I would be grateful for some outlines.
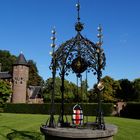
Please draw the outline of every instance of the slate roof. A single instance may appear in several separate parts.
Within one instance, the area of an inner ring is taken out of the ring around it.
[[[23,54],[21,52],[17,59],[15,63],[13,64],[16,65],[26,65],[27,67],[28,64]]]
[[[30,99],[34,99],[38,97],[38,96],[42,96],[41,87],[42,86],[29,86],[30,91],[32,91],[32,94],[30,95]]]
[[[8,72],[0,72],[0,79],[11,79],[12,77],[12,75]]]

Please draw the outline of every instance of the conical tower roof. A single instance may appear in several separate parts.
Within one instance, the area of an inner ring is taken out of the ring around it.
[[[26,65],[27,67],[28,64],[23,54],[24,53],[20,53],[20,54],[17,59],[15,63],[13,64],[16,65]]]

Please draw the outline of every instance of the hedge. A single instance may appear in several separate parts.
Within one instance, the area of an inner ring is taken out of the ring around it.
[[[36,114],[50,114],[51,105],[50,103],[44,104],[15,104],[9,103],[5,105],[4,112],[7,113],[19,113]],[[84,115],[93,116],[95,116],[97,111],[97,104],[95,103],[90,103],[86,104],[80,104],[83,109],[83,111]],[[103,112],[105,116],[108,116],[112,114],[113,108],[113,104],[111,103],[104,103],[103,105],[102,103]],[[72,113],[73,105],[74,107],[75,103],[66,103],[64,104],[64,108],[65,112],[63,112],[67,115],[71,115]],[[60,114],[61,110],[60,111],[61,107],[61,104],[59,103],[55,103],[54,105],[54,109],[55,115],[56,115]]]
[[[4,104],[0,104],[0,113],[2,113],[3,112]]]
[[[131,118],[136,119],[140,119],[140,102],[128,102],[125,107],[121,110],[120,115],[122,117]]]

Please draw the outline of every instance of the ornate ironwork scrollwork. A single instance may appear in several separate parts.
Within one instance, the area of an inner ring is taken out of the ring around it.
[[[84,60],[86,59],[84,59],[79,56],[80,57],[78,57],[72,61],[71,67],[74,72],[79,74],[85,71],[86,70],[88,65],[86,61]]]

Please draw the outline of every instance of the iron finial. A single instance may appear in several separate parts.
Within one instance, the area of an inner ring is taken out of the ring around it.
[[[80,4],[79,0],[78,1],[76,5],[77,9],[77,19],[79,23],[80,20]]]
[[[54,26],[51,32],[52,34],[51,38],[50,38],[52,41],[51,47],[54,48],[55,48],[56,44],[55,45],[56,35],[56,31],[55,26]]]
[[[82,23],[80,21],[80,1],[78,0],[77,5],[76,3],[77,11],[77,22],[75,26],[75,30],[78,32],[82,31],[84,27]]]
[[[103,36],[102,31],[102,27],[100,23],[99,26],[97,28],[98,32],[97,36],[99,40],[98,39],[97,46],[100,47],[101,47],[103,43],[103,39],[102,41]]]

